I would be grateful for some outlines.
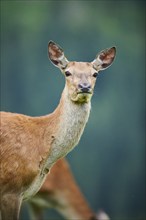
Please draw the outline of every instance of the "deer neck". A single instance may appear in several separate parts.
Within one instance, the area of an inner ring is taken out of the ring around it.
[[[90,102],[86,103],[78,104],[72,101],[69,97],[68,91],[66,87],[65,88],[63,92],[59,105],[55,111],[53,112],[52,116],[54,119],[56,125],[57,123],[57,131],[51,136],[54,138],[52,142],[51,147],[49,154],[49,158],[47,161],[47,168],[49,168],[54,164],[56,160],[62,157],[63,157],[75,147],[78,143],[82,134],[89,117],[91,107],[91,103]]]

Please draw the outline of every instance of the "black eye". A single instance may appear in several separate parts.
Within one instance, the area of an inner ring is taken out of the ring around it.
[[[73,75],[68,71],[65,72],[66,77]]]
[[[95,76],[95,79],[98,75],[98,73],[96,71],[93,75],[94,78]]]

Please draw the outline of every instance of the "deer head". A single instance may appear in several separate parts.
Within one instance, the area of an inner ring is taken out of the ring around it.
[[[52,41],[51,40],[48,44],[48,55],[53,64],[59,68],[64,75],[66,79],[66,84],[67,92],[69,97],[73,102],[80,103],[85,103],[89,102],[93,94],[96,79],[99,73],[99,71],[103,70],[109,67],[112,63],[115,57],[116,52],[116,48],[114,47],[101,51],[92,62],[77,62],[73,61],[69,62],[67,58],[65,56],[63,51],[61,47]]]

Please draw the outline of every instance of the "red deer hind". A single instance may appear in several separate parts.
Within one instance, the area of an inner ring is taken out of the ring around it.
[[[105,212],[101,211],[99,211],[97,215],[93,212],[84,196],[80,190],[79,186],[78,186],[72,173],[69,165],[65,158],[64,158],[57,161],[52,168],[50,173],[47,177],[44,183],[38,193],[27,202],[29,205],[30,215],[30,219],[33,220],[43,220],[44,218],[44,210],[51,208],[55,209],[58,212],[65,218],[63,219],[76,220],[109,220],[109,218]],[[49,215],[48,218],[49,220]]]
[[[39,117],[32,117],[20,114],[5,112],[1,112],[1,152],[0,156],[1,166],[0,193],[1,197],[0,206],[2,220],[15,220],[19,219],[19,214],[22,201],[28,199],[36,194],[45,180],[47,174],[53,165],[58,159],[63,157],[75,147],[78,143],[82,134],[89,117],[91,106],[91,100],[98,72],[110,66],[114,59],[116,51],[115,47],[101,51],[97,56],[93,62],[69,62],[65,56],[63,50],[55,43],[51,41],[48,45],[48,51],[49,57],[53,64],[59,68],[64,75],[66,83],[58,106],[53,113]]]

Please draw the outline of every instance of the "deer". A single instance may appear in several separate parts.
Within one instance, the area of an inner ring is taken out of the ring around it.
[[[18,220],[19,218],[22,201],[29,199],[38,192],[45,180],[51,168],[57,160],[65,156],[78,144],[88,120],[91,108],[91,99],[93,95],[96,79],[99,71],[106,69],[113,63],[116,52],[116,47],[112,47],[99,52],[95,59],[91,62],[86,62],[68,61],[63,50],[59,45],[52,41],[48,42],[48,54],[49,58],[54,65],[59,68],[65,77],[65,85],[58,105],[55,110],[47,115],[33,117],[22,114],[7,112],[1,112],[1,152],[0,156],[1,166],[0,193],[0,207],[2,220]]]
[[[32,219],[43,219],[42,213],[45,208],[50,207],[54,208],[66,219],[82,219],[86,220],[91,219],[96,219],[96,216],[91,209],[90,209],[88,204],[80,190],[71,172],[69,165],[65,159],[59,159],[52,168],[50,173],[47,177],[43,185],[37,194],[30,200],[28,200],[29,204],[30,205],[34,215],[32,215]]]
[[[43,220],[43,211],[49,208],[51,208],[55,209],[58,213],[64,217],[64,219],[77,220],[109,220],[109,218],[106,213],[102,212],[104,211],[100,211],[96,215],[90,207],[88,203],[80,189],[76,181],[70,168],[69,164],[65,158],[62,158],[57,161],[52,168],[50,173],[47,177],[41,188],[37,194],[29,200],[28,199],[27,204],[29,211],[31,220]]]

